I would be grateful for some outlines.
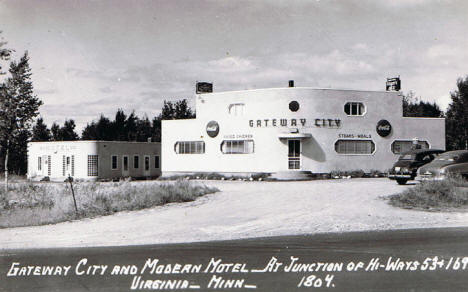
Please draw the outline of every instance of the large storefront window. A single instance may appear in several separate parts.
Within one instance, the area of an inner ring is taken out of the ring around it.
[[[221,144],[221,150],[223,154],[246,154],[253,153],[254,151],[254,141],[252,140],[224,140]]]
[[[335,144],[335,151],[340,154],[373,154],[375,150],[375,145],[373,141],[369,140],[338,140]]]
[[[360,116],[364,115],[365,111],[365,107],[363,103],[357,102],[347,102],[344,107],[344,111],[347,115],[354,116]]]
[[[396,154],[401,154],[405,152],[409,151],[415,148],[413,145],[413,141],[407,140],[396,140],[392,143],[391,148],[393,153]],[[428,149],[429,145],[427,141],[418,141],[418,145],[420,145],[416,148],[423,149]]]
[[[180,141],[175,143],[175,152],[178,154],[201,154],[205,153],[205,143],[202,141]]]

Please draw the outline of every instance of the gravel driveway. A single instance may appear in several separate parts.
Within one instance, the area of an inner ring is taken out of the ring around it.
[[[0,229],[0,248],[78,247],[83,246],[127,245],[221,240],[280,235],[291,235],[333,232],[414,228],[468,226],[468,213],[442,213],[407,210],[392,207],[379,197],[397,193],[411,186],[401,186],[387,179],[374,179],[325,180],[315,181],[285,182],[206,181],[201,183],[220,188],[220,192],[202,197],[195,202],[170,204],[140,211],[122,212],[114,215],[44,226]]]

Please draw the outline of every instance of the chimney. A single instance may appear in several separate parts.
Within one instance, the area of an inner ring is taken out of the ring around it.
[[[294,80],[289,80],[289,87],[294,87]]]

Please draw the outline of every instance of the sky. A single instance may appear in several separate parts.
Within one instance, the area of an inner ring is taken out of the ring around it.
[[[67,119],[74,119],[80,133],[84,126],[103,114],[112,119],[120,107],[127,113],[133,111],[141,117],[146,114],[150,119],[159,114],[164,100],[174,101],[186,98],[193,102],[196,81],[214,82],[214,91],[286,87],[289,80],[295,80],[295,86],[345,89],[384,90],[386,77],[401,76],[403,93],[412,91],[423,100],[437,103],[444,110],[450,102],[450,92],[456,90],[456,79],[468,75],[468,0],[273,0],[269,1],[173,0],[158,1],[102,0],[59,1],[45,0],[0,0],[0,35],[15,52],[12,57],[18,60],[27,49],[29,54],[35,93],[44,103],[40,109],[40,114],[49,126],[54,122],[61,124]]]

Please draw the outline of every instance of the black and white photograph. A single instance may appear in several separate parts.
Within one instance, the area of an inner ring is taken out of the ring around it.
[[[0,291],[467,291],[468,285],[468,1],[457,0],[0,0]]]

